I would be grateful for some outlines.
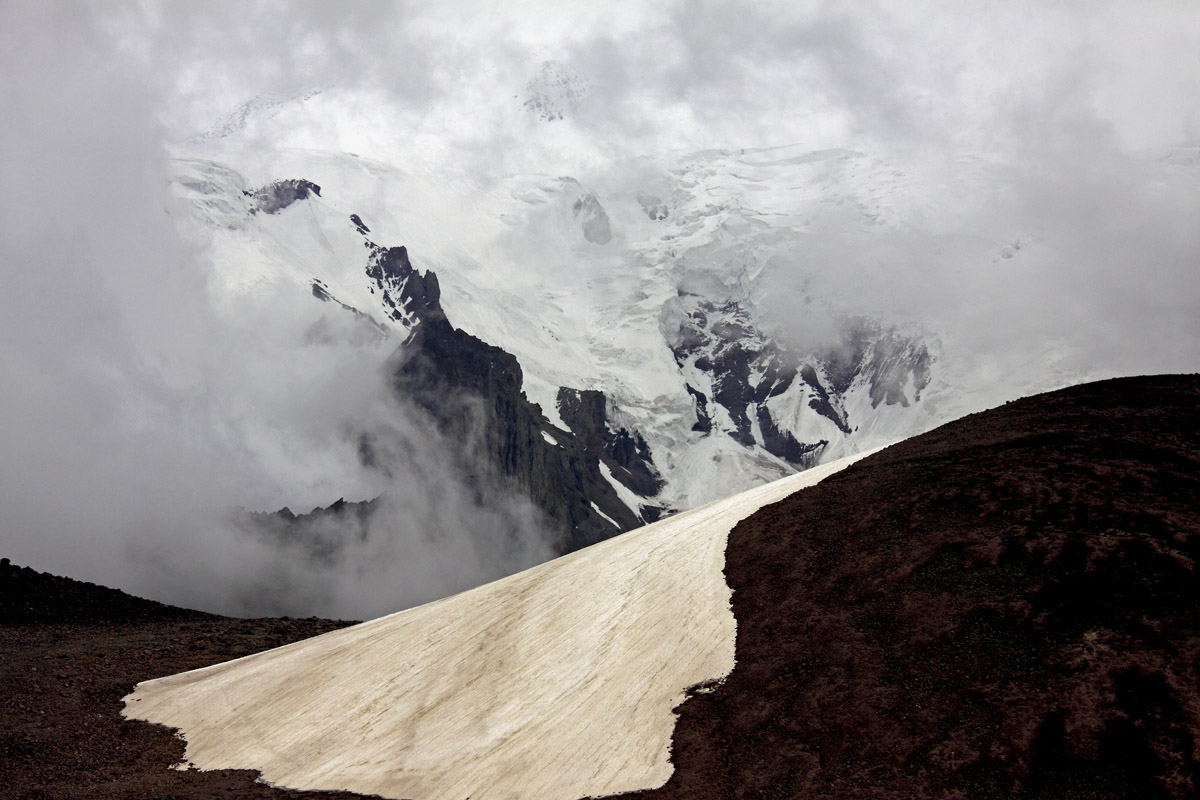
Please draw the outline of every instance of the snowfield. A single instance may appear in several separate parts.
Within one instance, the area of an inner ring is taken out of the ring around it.
[[[445,599],[288,646],[198,670],[142,683],[125,700],[125,716],[178,728],[187,741],[186,764],[205,769],[256,769],[272,784],[306,790],[345,790],[419,800],[452,800],[525,797],[566,800],[658,787],[671,776],[670,745],[678,706],[690,688],[724,678],[734,667],[736,626],[723,573],[726,537],[739,520],[852,464],[866,453],[832,462],[661,521],[509,577]]]

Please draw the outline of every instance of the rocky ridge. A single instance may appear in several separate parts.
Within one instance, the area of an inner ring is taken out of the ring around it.
[[[366,275],[388,318],[408,333],[390,361],[391,384],[397,399],[427,415],[462,473],[482,490],[488,482],[528,497],[552,524],[558,553],[570,552],[658,518],[663,509],[651,500],[663,486],[648,445],[637,432],[608,424],[604,392],[561,387],[557,410],[567,429],[557,426],[524,394],[522,369],[514,356],[454,326],[443,311],[437,274],[414,268],[404,246],[382,247],[370,239],[370,229],[356,213],[349,216],[367,251]],[[257,521],[268,536],[300,542],[318,558],[337,550],[339,544],[329,540],[330,523],[344,521],[348,537],[364,530],[364,520],[373,510],[372,503],[339,504],[298,517],[286,509],[271,515],[254,515],[243,520]],[[335,302],[358,315],[363,312],[336,299],[319,279],[313,279],[312,290],[317,299]],[[377,444],[365,439],[359,449],[368,467]]]
[[[694,400],[696,420],[692,430],[708,435],[719,431],[746,447],[758,446],[795,467],[806,468],[818,462],[836,432],[851,436],[860,420],[848,409],[848,399],[855,391],[867,395],[870,410],[891,405],[907,407],[919,400],[931,377],[932,356],[920,338],[905,335],[864,318],[844,320],[837,341],[810,354],[791,349],[760,329],[750,313],[734,300],[718,304],[693,293],[680,290],[678,300],[664,316],[665,338],[685,379],[687,391]],[[811,410],[835,428],[822,437],[820,427],[807,427],[816,436],[803,442],[794,434],[798,414]]]

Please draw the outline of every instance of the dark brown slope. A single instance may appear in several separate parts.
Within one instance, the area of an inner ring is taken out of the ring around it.
[[[1168,376],[1107,381],[1034,397],[969,417],[894,447],[744,521],[730,535],[726,568],[738,624],[736,668],[722,687],[684,702],[674,744],[677,773],[653,798],[1192,798],[1200,796],[1200,580],[1200,377]]]
[[[246,771],[184,772],[168,769],[182,758],[185,744],[166,728],[121,719],[122,699],[140,681],[216,663],[326,632],[351,623],[316,619],[232,619],[171,607],[109,589],[11,565],[0,560],[0,798],[94,799],[117,798],[152,800],[171,798],[357,798],[361,795],[289,792],[254,783],[255,773]]]

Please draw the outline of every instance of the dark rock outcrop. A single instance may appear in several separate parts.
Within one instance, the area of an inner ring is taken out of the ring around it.
[[[735,301],[719,305],[689,294],[681,294],[688,307],[687,315],[668,339],[677,363],[681,366],[690,365],[708,375],[712,386],[712,401],[727,411],[735,429],[726,432],[733,440],[746,447],[761,446],[768,452],[802,468],[813,465],[827,443],[823,440],[808,443],[800,442],[773,417],[767,401],[786,392],[797,378],[797,359],[758,330],[746,312]],[[713,424],[707,395],[689,384],[685,387],[696,403],[697,420],[692,429],[704,433],[712,432]],[[822,405],[818,413],[837,413]],[[755,421],[760,434],[755,434]]]
[[[689,384],[685,384],[685,388],[693,399],[695,405],[696,421],[692,426],[692,430],[706,434],[712,432],[712,421],[707,409],[707,397],[701,392],[697,390]]]
[[[607,422],[607,399],[603,392],[596,390],[574,390],[562,386],[557,395],[557,407],[561,417],[588,452],[598,453],[600,458],[621,483],[643,497],[652,497],[662,489],[663,481],[655,468],[649,447],[641,435],[623,427],[614,431]]]
[[[320,196],[321,186],[304,179],[287,179],[273,182],[257,189],[243,192],[252,199],[251,213],[259,213],[274,214],[300,200],[307,199],[311,193]]]
[[[361,322],[367,325],[381,336],[387,336],[387,329],[371,316],[352,306],[341,301],[331,293],[328,287],[322,281],[314,278],[311,283],[311,290],[314,297],[321,301],[334,303],[352,314]]]
[[[393,320],[402,322],[408,327],[413,327],[420,321],[444,318],[440,303],[440,287],[435,273],[428,271],[423,275],[412,267],[405,246],[384,248],[368,241],[370,254],[366,273],[376,283],[372,291],[378,290],[383,304]]]
[[[851,429],[847,421],[844,411],[834,406],[828,392],[820,380],[815,369],[810,365],[805,365],[800,372],[802,378],[812,390],[814,396],[809,399],[809,407],[818,413],[834,422],[843,433],[850,433]]]
[[[602,540],[643,524],[643,518],[625,505],[599,468],[602,460],[613,463],[615,478],[648,482],[648,449],[643,462],[636,455],[628,458],[628,467],[620,464],[614,454],[620,438],[604,430],[602,409],[596,422],[569,432],[556,429],[522,392],[522,371],[514,356],[452,326],[443,314],[422,320],[396,358],[391,380],[396,395],[426,411],[445,440],[458,450],[465,468],[474,463],[491,466],[504,484],[529,497],[560,531],[559,552],[567,552]]]
[[[793,464],[806,468],[815,466],[822,452],[828,443],[825,439],[814,443],[801,443],[788,431],[778,427],[766,406],[760,405],[757,409],[757,419],[764,449],[773,454]]]
[[[872,406],[899,404],[906,407],[918,400],[931,378],[932,357],[920,339],[906,336],[868,320],[852,319],[843,324],[836,342],[806,356],[789,350],[759,330],[747,312],[736,301],[717,304],[681,290],[682,319],[677,319],[677,329],[665,331],[676,361],[682,367],[692,367],[707,375],[712,388],[711,399],[690,383],[686,389],[696,402],[697,421],[692,430],[709,434],[713,429],[709,400],[725,409],[734,428],[724,433],[745,447],[761,446],[766,451],[804,469],[815,464],[828,441],[801,442],[773,415],[770,400],[790,390],[798,376],[807,387],[808,407],[835,424],[842,433],[851,436],[855,427],[844,406],[844,398],[853,386],[866,383]]]
[[[603,462],[617,482],[642,498],[657,494],[662,485],[646,441],[634,431],[608,429],[603,392],[560,392],[559,402],[571,431],[558,430],[522,392],[523,370],[513,355],[451,325],[440,304],[440,287],[433,271],[421,273],[412,266],[405,247],[384,248],[365,238],[369,253],[367,271],[390,314],[411,332],[391,361],[391,383],[397,397],[428,415],[468,479],[481,489],[488,481],[530,498],[559,532],[558,551],[566,553],[639,526],[664,510],[649,503],[632,510],[600,468]],[[357,214],[351,219],[364,236],[367,229]]]
[[[817,362],[828,378],[830,390],[836,394],[843,394],[860,374],[869,382],[869,392],[873,409],[880,404],[909,406],[911,402],[903,387],[911,386],[912,402],[919,401],[921,393],[930,381],[932,358],[923,343],[904,337],[892,330],[886,330],[878,324],[864,319],[852,319],[843,324],[841,341],[824,349],[818,356]]]

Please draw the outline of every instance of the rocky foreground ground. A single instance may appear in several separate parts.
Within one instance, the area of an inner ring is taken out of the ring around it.
[[[737,797],[870,798],[1200,798],[1200,401],[1200,376],[1161,376],[1094,383],[1026,399],[962,419],[884,451],[743,521],[729,536],[725,566],[737,622],[737,666],[722,686],[684,702],[673,742],[676,771],[667,786],[647,797],[696,799]]]
[[[113,590],[12,565],[5,560],[0,566],[0,778],[0,798],[131,798],[145,799],[188,798],[361,797],[357,795],[284,792],[255,782],[256,773],[245,771],[190,772],[168,769],[183,758],[184,742],[166,728],[123,720],[121,699],[140,681],[212,664],[317,635],[351,623],[316,619],[233,619],[170,607]]]
[[[675,774],[655,798],[1191,798],[1200,796],[1200,399],[1200,376],[1162,376],[1101,382],[1014,402],[897,445],[744,521],[729,536],[726,570],[738,623],[737,665],[726,681],[683,702],[674,747]],[[256,783],[250,771],[173,771],[184,744],[167,729],[121,719],[122,699],[137,682],[245,655],[350,624],[317,619],[231,619],[177,609],[3,562],[0,579],[0,797],[84,798],[353,797],[358,795],[287,792]]]

